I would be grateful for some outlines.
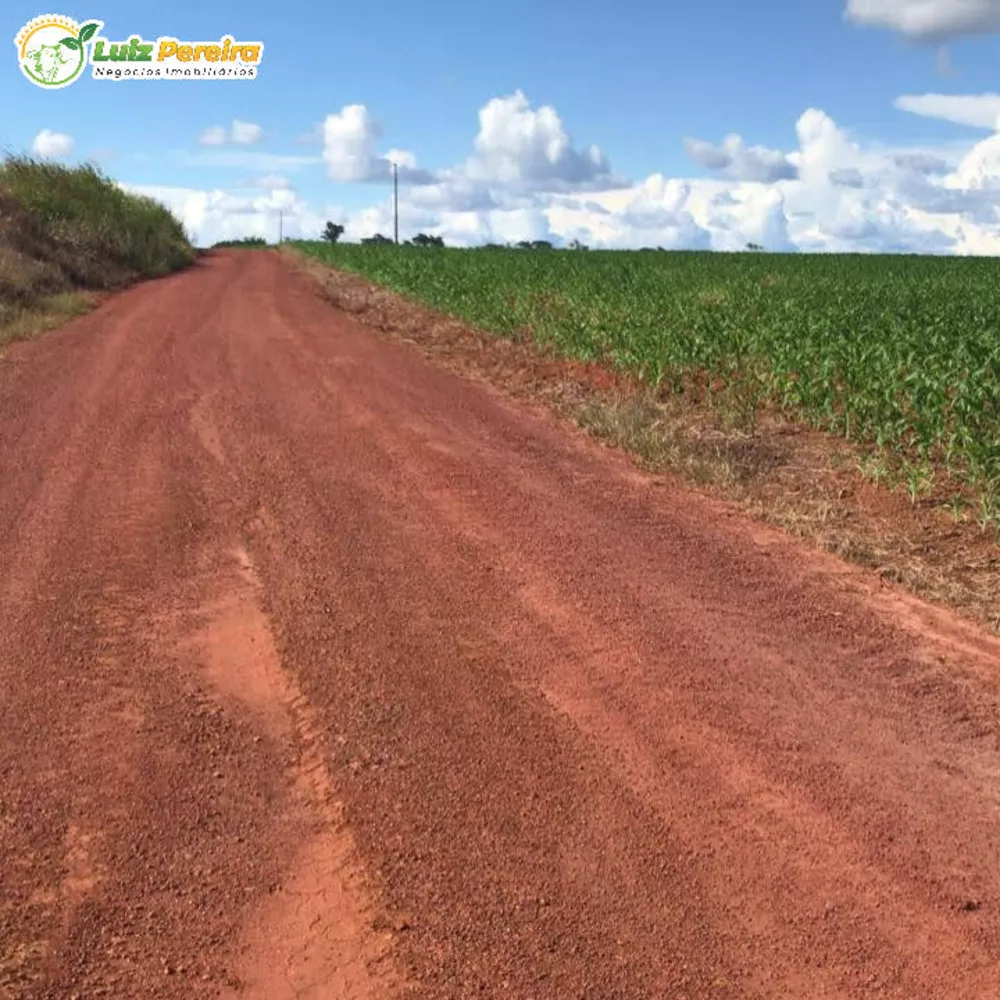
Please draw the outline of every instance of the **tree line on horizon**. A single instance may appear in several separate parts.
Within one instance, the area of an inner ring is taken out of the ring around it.
[[[511,249],[544,251],[557,249],[550,240],[539,239],[504,243],[489,242],[473,248],[484,250],[507,250]],[[420,232],[410,239],[404,241],[399,245],[434,248],[444,248],[446,245],[442,237]],[[321,240],[335,246],[339,242],[345,231],[345,226],[328,220],[321,234]],[[244,246],[261,247],[268,245],[264,237],[247,237],[240,239],[225,240],[214,244],[215,248]],[[380,233],[360,239],[361,245],[378,246],[395,245],[395,240]],[[565,247],[570,250],[587,251],[590,247],[575,237]],[[763,252],[767,249],[759,243],[748,242],[745,249],[750,252]],[[654,248],[643,248],[665,251],[664,247],[658,246]]]

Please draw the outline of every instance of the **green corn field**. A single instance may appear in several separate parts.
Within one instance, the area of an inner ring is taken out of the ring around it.
[[[489,249],[471,250],[301,243],[299,249],[500,336],[530,333],[541,347],[584,360],[602,361],[636,374],[659,389],[698,394],[752,427],[760,408],[772,408],[865,445],[876,469],[917,499],[942,471],[974,497],[982,528],[1000,523],[1000,262],[991,259],[900,256],[835,256]]]

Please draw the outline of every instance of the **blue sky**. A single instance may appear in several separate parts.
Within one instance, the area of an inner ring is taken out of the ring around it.
[[[596,245],[698,244],[725,249],[754,234],[771,236],[776,249],[843,249],[871,216],[882,236],[855,237],[859,249],[925,249],[986,253],[997,228],[982,198],[946,196],[950,209],[935,230],[926,209],[944,204],[937,193],[991,185],[1000,22],[1000,0],[705,0],[699,2],[508,0],[501,5],[445,2],[422,5],[385,0],[375,4],[148,2],[95,0],[95,6],[56,10],[80,21],[99,18],[109,39],[167,34],[200,42],[228,34],[265,43],[258,80],[250,82],[101,82],[84,78],[57,92],[34,87],[20,74],[13,45],[0,70],[0,142],[8,151],[39,150],[74,161],[93,157],[120,182],[151,191],[172,205],[200,238],[270,226],[279,206],[293,229],[308,234],[324,217],[337,216],[356,234],[385,226],[387,185],[379,161],[390,149],[408,151],[425,174],[403,187],[406,222],[463,242],[542,233],[563,241],[573,231]],[[947,163],[949,172],[888,177],[892,151],[919,152]],[[43,9],[17,0],[4,5],[9,37]],[[976,128],[953,120],[967,118],[939,96],[974,96]],[[811,119],[810,148],[803,147],[802,116],[822,112],[824,123]],[[492,133],[486,136],[478,115],[493,100],[494,106]],[[920,115],[896,107],[903,97],[924,99]],[[225,143],[205,145],[206,129],[225,129]],[[602,167],[579,159],[594,144],[600,148]],[[251,141],[234,142],[233,120],[260,127],[236,132]],[[822,185],[816,156],[826,157]],[[62,140],[37,140],[42,129]],[[823,217],[809,227],[794,220]],[[743,144],[722,145],[734,133]]]

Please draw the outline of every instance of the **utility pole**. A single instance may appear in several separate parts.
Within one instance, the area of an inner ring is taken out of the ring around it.
[[[398,164],[393,161],[393,195],[394,217],[394,241],[398,246],[399,240],[398,209]]]
[[[278,244],[280,245],[283,240],[283,210],[279,209],[279,237]]]

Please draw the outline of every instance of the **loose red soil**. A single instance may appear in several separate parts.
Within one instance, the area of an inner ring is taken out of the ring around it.
[[[878,577],[813,551],[727,505],[661,480],[656,489],[622,457],[338,314],[274,253],[213,253],[187,273],[130,290],[62,329],[9,352],[0,369],[0,998],[176,997],[677,998],[986,998],[1000,994],[1000,644],[950,615],[885,589]]]

